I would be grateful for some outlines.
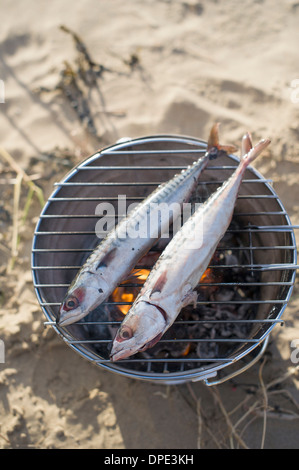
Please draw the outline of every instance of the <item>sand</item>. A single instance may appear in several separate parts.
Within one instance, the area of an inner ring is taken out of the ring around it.
[[[263,137],[271,138],[272,146],[256,163],[256,167],[266,178],[270,178],[294,224],[299,224],[299,101],[298,42],[299,3],[294,1],[276,2],[272,0],[248,1],[142,0],[120,1],[86,0],[81,2],[33,0],[1,0],[0,59],[1,98],[0,109],[0,145],[41,189],[46,200],[55,181],[59,181],[70,168],[100,148],[113,143],[120,138],[169,133],[205,138],[210,127],[215,121],[221,122],[221,132],[227,142],[238,143],[246,130],[252,131],[253,141]],[[33,289],[30,268],[31,242],[41,206],[35,193],[24,223],[21,218],[28,193],[28,184],[24,178],[20,187],[16,172],[6,160],[2,149],[0,157],[0,219],[1,231],[0,338],[5,344],[5,363],[0,364],[0,448],[160,449],[235,448],[298,448],[298,364],[291,359],[291,342],[299,337],[299,290],[297,284],[284,315],[285,327],[275,327],[263,359],[232,381],[211,388],[202,382],[171,386],[150,384],[118,376],[93,365],[74,352],[50,329],[43,326],[44,319]],[[67,26],[82,38],[94,62],[105,67],[92,88],[93,74],[89,75],[90,84],[84,84],[93,123],[80,119],[76,110],[63,91],[62,71],[77,69],[78,51],[71,35],[60,29],[61,24]],[[19,208],[12,203],[19,187]],[[19,230],[19,243],[13,237],[17,226]]]

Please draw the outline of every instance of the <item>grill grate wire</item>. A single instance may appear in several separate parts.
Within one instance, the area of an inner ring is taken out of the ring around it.
[[[256,300],[249,299],[237,301],[198,301],[196,305],[225,304],[247,304],[267,306],[267,317],[242,320],[235,319],[233,323],[261,325],[256,335],[244,338],[213,338],[213,342],[237,344],[236,352],[230,357],[194,358],[186,357],[172,358],[134,357],[112,364],[109,359],[85,347],[98,344],[109,346],[111,339],[83,339],[76,334],[79,328],[84,328],[88,325],[98,327],[118,326],[121,322],[104,320],[92,321],[88,320],[76,323],[76,332],[71,327],[58,327],[55,322],[57,310],[73,277],[95,245],[95,230],[89,229],[99,216],[94,213],[76,213],[81,204],[105,201],[117,201],[119,192],[128,189],[127,201],[139,202],[157,186],[165,181],[160,180],[161,171],[171,172],[180,171],[189,165],[152,164],[152,160],[157,158],[190,157],[189,164],[205,152],[206,143],[197,139],[168,136],[155,136],[117,144],[94,155],[80,164],[60,182],[56,183],[54,193],[50,196],[38,222],[34,236],[32,252],[32,266],[34,285],[40,305],[46,317],[45,325],[53,327],[69,346],[91,361],[103,367],[130,377],[155,380],[167,376],[172,380],[196,379],[204,377],[246,356],[265,340],[276,324],[283,324],[281,317],[290,297],[297,269],[296,246],[294,231],[298,226],[292,225],[286,211],[271,185],[271,180],[264,178],[254,169],[248,169],[241,187],[253,189],[251,193],[239,192],[238,201],[272,203],[269,210],[244,210],[236,210],[233,217],[244,218],[257,217],[262,220],[260,225],[249,222],[240,228],[229,228],[227,233],[249,236],[244,246],[218,246],[217,251],[229,250],[233,253],[244,252],[249,254],[250,264],[211,264],[210,268],[224,270],[237,268],[264,273],[274,272],[276,278],[257,282],[207,282],[204,286],[232,287],[251,287],[281,290],[279,297]],[[207,167],[197,186],[207,188],[211,192],[223,182],[237,168],[238,159],[230,154],[222,165],[217,164]],[[254,257],[261,252],[284,253],[284,262],[254,263]],[[267,243],[261,246],[255,245],[253,238],[256,234],[280,236],[279,243]],[[204,343],[212,340],[205,338],[160,339],[160,343]],[[207,323],[207,320],[185,321],[178,318],[174,325]],[[75,264],[66,262],[68,254],[80,256],[81,263]],[[108,300],[102,306],[132,305],[132,302],[112,302]],[[163,364],[163,373],[154,373],[151,366],[156,363]],[[84,229],[73,229],[74,221],[88,222]],[[208,323],[219,324],[231,324],[232,320],[212,319]],[[130,164],[117,165],[119,159],[129,160],[132,156],[135,160]],[[262,221],[270,216],[282,223],[269,224]],[[224,173],[223,178],[209,179],[214,172]],[[168,371],[171,364],[179,365],[179,372]],[[137,371],[130,367],[138,362],[144,369]],[[99,164],[106,156],[114,165]],[[68,246],[59,246],[59,239],[68,239]],[[52,282],[57,272],[64,282]],[[142,287],[139,283],[125,283],[126,287]],[[145,157],[151,159],[150,164],[140,164]],[[159,174],[159,181],[147,180]],[[138,265],[138,268],[151,269],[148,265]],[[55,264],[44,263],[50,257]],[[136,181],[139,174],[146,180]],[[281,233],[287,240],[281,244]],[[51,229],[54,221],[59,229]],[[68,213],[58,213],[67,207]],[[108,189],[114,193],[101,194]],[[55,289],[56,299],[51,298],[52,294]],[[80,245],[83,238],[85,242],[84,248]],[[82,187],[86,194],[79,194]],[[93,181],[88,180],[89,175],[93,176]],[[140,188],[144,194],[139,194]]]

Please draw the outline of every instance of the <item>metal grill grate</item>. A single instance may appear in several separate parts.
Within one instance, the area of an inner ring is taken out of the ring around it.
[[[51,325],[70,347],[84,357],[102,367],[129,377],[168,383],[178,383],[182,381],[207,379],[226,367],[256,352],[259,345],[265,344],[273,327],[282,322],[281,317],[290,297],[295,278],[297,266],[294,230],[287,213],[269,181],[252,168],[248,169],[243,180],[235,209],[233,220],[227,232],[228,242],[219,244],[217,251],[220,261],[210,263],[210,268],[223,275],[224,281],[205,282],[206,287],[234,289],[242,288],[251,289],[247,297],[236,300],[198,300],[198,319],[185,319],[180,315],[171,330],[171,336],[162,338],[160,344],[197,344],[211,342],[211,338],[199,337],[177,337],[176,326],[206,324],[208,319],[200,318],[200,309],[205,307],[240,304],[250,306],[252,316],[245,319],[235,318],[233,324],[244,324],[249,332],[246,337],[214,337],[212,341],[229,347],[229,351],[212,357],[152,357],[139,354],[116,364],[109,361],[109,347],[113,332],[120,322],[110,318],[108,312],[122,305],[130,305],[132,302],[115,302],[110,298],[101,306],[78,323],[65,327],[58,327],[55,322],[59,306],[72,279],[99,241],[95,233],[95,225],[99,217],[96,213],[96,206],[101,202],[111,202],[117,211],[118,194],[125,194],[127,204],[143,200],[157,185],[169,179],[177,172],[186,167],[205,152],[206,142],[188,137],[166,136],[154,136],[118,143],[95,154],[73,169],[56,187],[43,210],[35,231],[32,253],[32,265],[34,284],[39,302],[46,317],[45,325]],[[231,175],[238,163],[236,156],[225,156],[217,159],[206,169],[199,180],[194,200],[203,201],[224,181]],[[209,318],[208,324],[232,324],[232,319],[218,318]],[[237,255],[229,262],[221,263],[221,255],[225,251]],[[140,288],[140,283],[131,282],[120,285],[130,289]],[[243,276],[240,282],[233,270],[242,270]],[[151,264],[139,264],[138,268],[151,269]]]

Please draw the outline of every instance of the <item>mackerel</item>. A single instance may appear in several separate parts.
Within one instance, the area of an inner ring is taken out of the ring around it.
[[[96,248],[88,258],[72,282],[60,307],[56,323],[62,326],[71,324],[81,319],[107,299],[118,285],[127,278],[136,264],[167,230],[175,217],[175,211],[169,211],[162,217],[156,217],[153,225],[153,211],[163,203],[169,208],[173,205],[178,203],[180,208],[189,198],[197,183],[198,179],[210,160],[215,158],[221,153],[234,152],[237,148],[219,144],[218,131],[219,124],[215,124],[211,130],[206,153],[189,167],[173,177],[171,180],[160,185],[141,203],[136,206],[128,216],[120,221],[115,229],[111,230],[105,238]],[[148,231],[136,237],[131,235],[139,228],[150,227]]]
[[[173,323],[183,307],[192,304],[196,307],[197,295],[195,289],[207,267],[221,239],[224,235],[232,219],[235,204],[242,179],[247,167],[269,144],[270,140],[262,140],[252,149],[251,136],[247,134],[243,137],[242,146],[242,158],[239,165],[230,178],[197,209],[170,241],[151,271],[134,303],[124,319],[113,342],[110,359],[114,361],[127,358],[139,351],[144,351],[157,343]]]

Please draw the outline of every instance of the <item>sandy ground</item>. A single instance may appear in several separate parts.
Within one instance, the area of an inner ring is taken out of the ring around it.
[[[269,0],[244,1],[142,0],[120,1],[86,0],[74,3],[69,0],[37,1],[1,0],[0,72],[2,99],[0,105],[0,192],[1,259],[0,308],[0,338],[5,344],[5,363],[0,364],[0,448],[28,448],[178,449],[243,447],[256,448],[298,448],[298,365],[291,361],[291,341],[299,337],[299,290],[296,286],[284,316],[286,326],[274,328],[264,359],[235,379],[215,387],[208,387],[203,383],[169,386],[149,384],[121,377],[94,366],[67,347],[52,330],[43,326],[44,318],[33,291],[30,267],[30,254],[33,233],[41,208],[35,191],[24,222],[22,218],[31,181],[41,189],[46,200],[56,182],[73,166],[92,153],[124,136],[136,137],[160,133],[176,133],[205,138],[212,123],[220,121],[226,142],[237,143],[245,131],[250,130],[254,138],[271,137],[271,149],[255,164],[264,176],[271,179],[294,224],[299,224],[299,196],[298,181],[299,159],[299,75],[298,67],[299,5],[295,0],[280,2]],[[78,51],[70,34],[60,29],[61,24],[70,28],[82,38],[94,62],[104,67],[94,86],[94,75],[85,73],[85,92],[92,118],[89,122],[67,97],[65,90],[78,66]],[[19,180],[20,166],[32,179]],[[6,152],[13,158],[9,164]]]

